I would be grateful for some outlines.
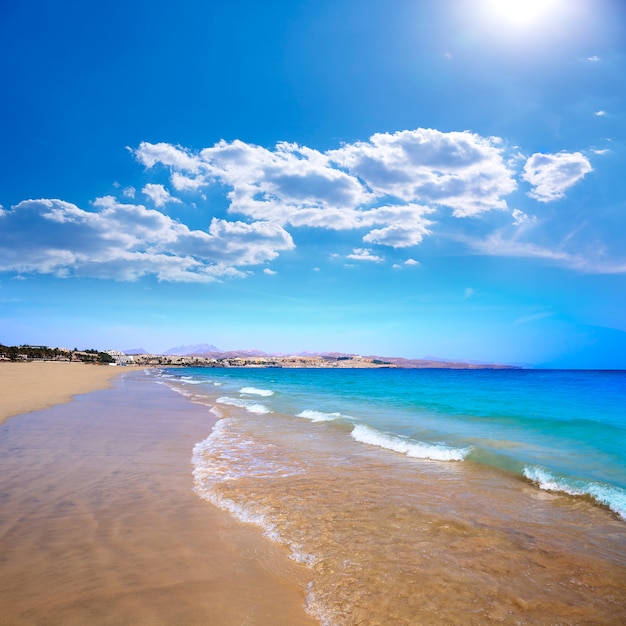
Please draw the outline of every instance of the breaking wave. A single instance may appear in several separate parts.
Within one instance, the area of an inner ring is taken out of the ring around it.
[[[413,441],[403,437],[386,434],[365,425],[356,425],[351,434],[352,436],[358,442],[383,448],[408,456],[406,457],[428,459],[442,461],[462,461],[470,452],[470,448],[458,448],[447,446],[443,444],[433,444]]]

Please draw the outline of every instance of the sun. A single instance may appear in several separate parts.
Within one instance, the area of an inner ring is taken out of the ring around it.
[[[519,25],[524,25],[534,21],[549,10],[555,0],[490,0],[495,11],[512,22]]]

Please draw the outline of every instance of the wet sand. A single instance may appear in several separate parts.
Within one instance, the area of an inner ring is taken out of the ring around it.
[[[45,408],[70,401],[74,395],[107,388],[114,377],[122,372],[123,368],[91,364],[47,361],[43,362],[0,362],[0,425],[9,417]]]
[[[193,445],[208,435],[215,421],[205,406],[194,405],[163,385],[158,385],[137,370],[114,379],[112,388],[78,396],[71,402],[8,420],[0,426],[0,624],[15,626],[26,624],[49,625],[119,624],[308,625],[316,623],[304,613],[307,572],[287,557],[285,549],[193,494],[191,456]]]

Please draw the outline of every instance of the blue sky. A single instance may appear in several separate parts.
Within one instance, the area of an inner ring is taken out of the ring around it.
[[[56,2],[0,0],[0,85],[0,342],[161,351],[182,344],[211,343],[221,348],[290,352],[326,350],[417,358],[425,356],[558,367],[626,368],[626,4],[617,0],[437,0],[199,1],[112,1],[103,6],[64,0]]]

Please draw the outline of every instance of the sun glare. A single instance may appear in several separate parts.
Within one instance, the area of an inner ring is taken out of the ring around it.
[[[547,12],[554,0],[490,0],[494,10],[507,19],[516,24],[523,25],[531,22],[538,18],[543,14]]]

